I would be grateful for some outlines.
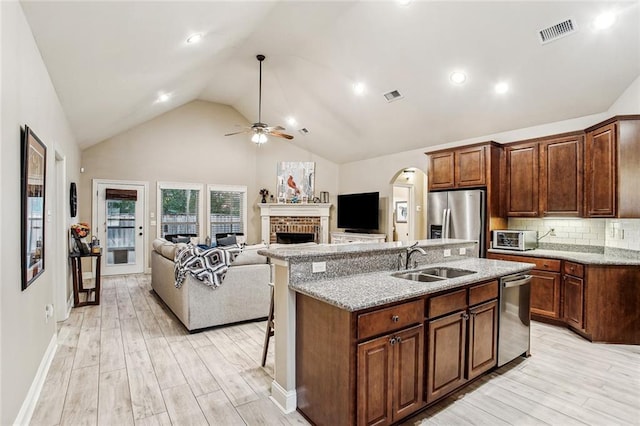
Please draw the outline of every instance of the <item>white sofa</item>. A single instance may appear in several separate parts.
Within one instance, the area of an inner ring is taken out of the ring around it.
[[[175,244],[162,239],[157,239],[153,242],[152,259],[152,288],[190,332],[214,326],[264,318],[268,315],[270,300],[270,291],[269,286],[271,269],[266,257],[257,254],[257,250],[265,245],[247,246],[231,265],[221,286],[217,288],[210,287],[188,274],[181,288],[175,288],[174,261],[176,250],[182,243]]]

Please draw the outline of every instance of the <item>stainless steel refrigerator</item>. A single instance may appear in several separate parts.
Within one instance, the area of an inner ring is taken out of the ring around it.
[[[486,222],[486,194],[484,190],[459,190],[457,191],[429,192],[427,200],[427,220],[428,238],[448,238],[474,240],[478,240],[479,256],[484,256],[486,244],[485,226]]]

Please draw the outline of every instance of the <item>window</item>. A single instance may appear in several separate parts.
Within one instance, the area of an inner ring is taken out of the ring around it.
[[[235,186],[209,185],[209,209],[208,213],[209,221],[209,232],[212,239],[218,234],[225,233],[245,233],[247,222],[247,213],[246,209],[247,201],[247,190],[246,186]]]
[[[159,220],[158,235],[164,238],[167,234],[180,235],[185,235],[189,234],[200,236],[202,220],[201,216],[202,208],[202,185],[198,184],[170,183],[158,182],[158,204]]]

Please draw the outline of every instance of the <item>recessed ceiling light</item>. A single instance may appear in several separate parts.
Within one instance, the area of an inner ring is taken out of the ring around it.
[[[162,94],[160,94],[157,99],[156,102],[160,102],[160,103],[168,101],[170,98],[170,94],[164,93]]]
[[[458,71],[456,71],[452,73],[451,72],[450,79],[454,84],[463,84],[466,80],[466,75],[462,72]]]
[[[296,126],[297,122],[295,118],[291,116],[286,119],[287,124],[291,126]]]
[[[186,43],[189,44],[193,44],[197,43],[201,41],[203,37],[203,34],[201,33],[196,33],[191,35],[186,39]]]
[[[396,0],[398,4],[402,6],[406,6],[410,4],[413,0]]]
[[[501,82],[497,84],[496,84],[494,88],[495,92],[499,94],[503,94],[509,91],[509,85],[505,82]]]
[[[365,84],[361,82],[360,82],[353,84],[353,90],[356,95],[360,95],[364,94],[365,90]]]
[[[610,27],[615,23],[616,17],[613,12],[604,12],[599,15],[595,18],[593,23],[595,28],[599,30],[606,29]]]

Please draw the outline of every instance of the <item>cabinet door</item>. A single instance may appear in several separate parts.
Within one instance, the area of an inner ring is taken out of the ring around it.
[[[436,400],[465,383],[466,347],[466,336],[467,316],[466,312],[458,312],[440,319],[430,321],[428,326],[427,373],[427,394],[426,398],[428,403]]]
[[[561,274],[554,272],[547,272],[534,269],[531,273],[531,314],[554,319],[560,319],[560,286]]]
[[[430,190],[441,189],[450,189],[454,187],[454,151],[449,152],[432,154],[428,155],[430,160],[428,175],[429,180],[428,185]]]
[[[358,345],[357,366],[358,373],[357,380],[357,425],[385,425],[392,423],[392,394],[390,390],[392,375],[392,347],[390,343],[391,336],[384,336]]]
[[[565,275],[563,282],[563,317],[567,324],[579,329],[584,329],[583,317],[584,299],[584,280],[570,275]]]
[[[414,412],[423,406],[423,394],[424,344],[424,327],[420,325],[395,334],[396,343],[393,346],[393,383],[392,387],[393,397],[393,421],[396,421]]]
[[[497,365],[497,336],[498,308],[497,299],[470,309],[469,312],[468,369],[468,373],[467,378],[470,380],[487,371]]]
[[[471,148],[457,150],[455,153],[455,183],[457,187],[480,186],[486,185],[485,149],[485,147],[473,147]]]
[[[538,143],[520,144],[516,146],[507,147],[506,152],[507,176],[507,216],[535,217],[539,215],[538,208]]]
[[[583,175],[583,136],[571,136],[540,143],[540,208],[543,216],[572,216],[581,217],[583,208],[583,191],[582,187]]]
[[[587,133],[585,152],[586,166],[585,184],[586,188],[586,217],[615,217],[616,213],[616,142],[616,124],[612,123],[594,131]]]

